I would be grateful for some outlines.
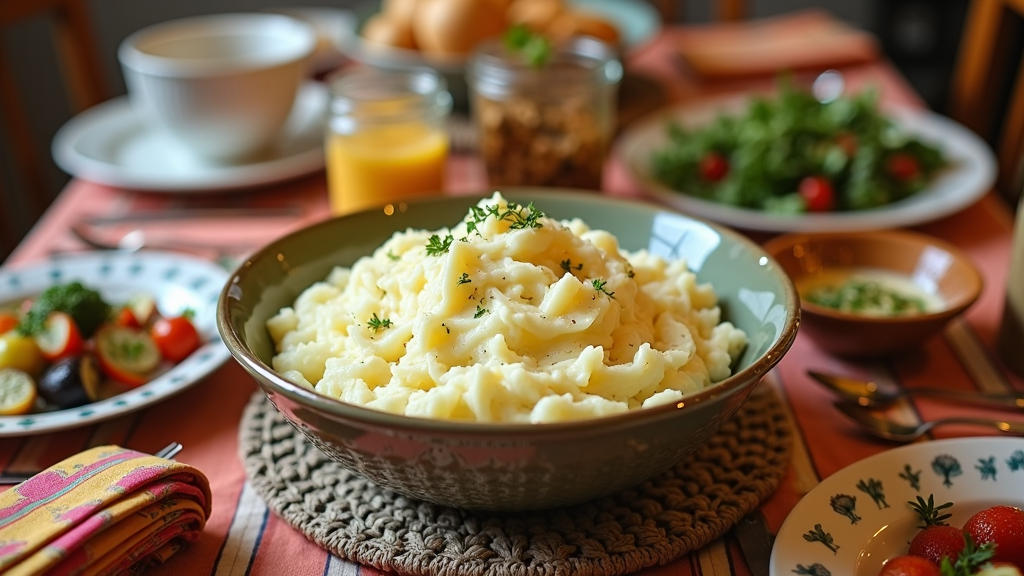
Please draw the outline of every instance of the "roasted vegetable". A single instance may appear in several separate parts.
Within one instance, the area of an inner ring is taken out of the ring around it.
[[[39,396],[48,403],[59,408],[67,408],[79,406],[93,401],[101,379],[101,375],[93,356],[89,354],[84,354],[76,357],[65,358],[51,365],[40,378],[37,385]]]
[[[161,360],[161,354],[155,342],[146,331],[107,323],[96,333],[95,342],[96,353],[102,371],[115,380],[131,387],[136,387],[145,383],[151,378],[151,374],[158,366]]]
[[[0,415],[19,415],[27,413],[34,407],[37,394],[36,385],[29,373],[13,368],[2,368],[0,372]]]
[[[74,319],[83,337],[89,338],[110,315],[111,307],[100,295],[97,291],[85,287],[79,282],[75,281],[67,284],[55,285],[47,289],[36,299],[17,328],[24,335],[35,335],[45,330],[46,320],[52,312],[58,311],[67,313]]]

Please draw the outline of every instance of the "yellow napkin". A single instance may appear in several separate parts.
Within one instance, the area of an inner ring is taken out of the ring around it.
[[[150,564],[163,562],[186,542],[197,539],[210,513],[211,495],[208,480],[200,471],[188,465],[114,446],[104,446],[88,450],[65,460],[0,495],[0,572],[8,576],[38,575],[96,575],[136,573]]]

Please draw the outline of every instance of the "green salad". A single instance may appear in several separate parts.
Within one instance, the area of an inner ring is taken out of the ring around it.
[[[690,130],[674,122],[667,126],[669,143],[652,154],[650,166],[656,179],[674,190],[719,203],[780,214],[857,210],[880,207],[918,193],[948,162],[937,148],[903,132],[878,109],[875,92],[869,91],[822,104],[809,93],[795,88],[784,80],[776,96],[754,98],[740,116],[720,115],[709,125]]]

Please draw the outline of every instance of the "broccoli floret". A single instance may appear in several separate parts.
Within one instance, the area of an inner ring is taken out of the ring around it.
[[[110,315],[111,307],[96,291],[85,287],[78,280],[67,284],[51,286],[39,296],[18,326],[18,332],[27,336],[44,332],[45,322],[51,312],[60,311],[70,315],[85,338],[89,338]]]

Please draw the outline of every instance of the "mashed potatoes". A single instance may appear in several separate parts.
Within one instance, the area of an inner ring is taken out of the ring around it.
[[[549,422],[588,418],[671,402],[729,376],[731,363],[746,345],[746,334],[722,319],[711,285],[699,285],[683,261],[668,261],[644,251],[625,253],[610,232],[589,229],[581,220],[557,221],[545,217],[532,206],[516,206],[497,194],[474,207],[455,228],[436,231],[409,230],[395,234],[369,257],[360,258],[351,268],[335,268],[326,280],[313,285],[266,323],[278,349],[272,367],[291,381],[349,403],[409,416],[481,422]]]

